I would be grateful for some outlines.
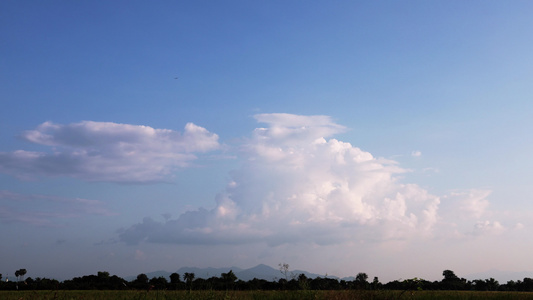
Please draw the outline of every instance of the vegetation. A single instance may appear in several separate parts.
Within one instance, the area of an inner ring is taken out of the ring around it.
[[[533,292],[493,292],[487,291],[483,292],[473,291],[418,291],[411,293],[404,293],[404,291],[373,290],[345,290],[311,291],[227,291],[201,290],[189,291],[171,291],[165,290],[157,291],[149,291],[127,290],[123,291],[111,290],[56,290],[54,291],[0,291],[0,298],[4,300],[22,300],[31,299],[54,300],[74,300],[109,299],[124,300],[128,299],[149,300],[163,299],[168,300],[176,299],[191,300],[201,299],[218,300],[240,299],[247,300],[297,300],[301,299],[326,300],[330,299],[343,300],[353,300],[366,299],[377,300],[400,299],[430,300],[449,299],[469,299],[473,300],[480,299],[533,299]]]
[[[154,277],[150,279],[146,274],[140,274],[133,280],[129,281],[104,271],[60,282],[53,279],[24,277],[27,272],[23,269],[15,271],[16,281],[0,281],[0,299],[533,299],[533,278],[526,278],[501,284],[493,278],[483,280],[479,279],[471,281],[459,277],[451,270],[442,271],[443,280],[432,282],[417,278],[393,281],[383,284],[375,276],[370,283],[367,273],[358,273],[354,279],[349,281],[325,277],[309,278],[303,274],[296,275],[290,272],[288,264],[280,264],[281,279],[270,281],[255,278],[248,281],[239,280],[232,271],[206,279],[196,277],[194,273],[170,274],[170,282],[164,277]]]

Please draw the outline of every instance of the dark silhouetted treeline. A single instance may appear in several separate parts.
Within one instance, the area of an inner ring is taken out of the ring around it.
[[[308,278],[303,274],[271,281],[256,278],[248,281],[239,280],[232,271],[222,273],[220,277],[212,277],[207,279],[195,278],[195,273],[187,273],[181,274],[174,273],[170,275],[170,281],[163,277],[154,277],[150,279],[144,274],[139,274],[133,281],[128,281],[115,275],[111,275],[107,272],[100,272],[96,275],[86,275],[61,282],[57,280],[38,277],[34,279],[30,277],[17,276],[17,281],[3,281],[0,273],[0,290],[134,290],[344,290],[348,289],[367,290],[457,290],[480,291],[533,291],[533,278],[524,278],[523,280],[509,281],[505,284],[501,284],[495,279],[479,279],[470,281],[456,276],[452,270],[445,270],[441,281],[429,281],[417,278],[402,280],[396,280],[382,284],[376,276],[370,282],[366,273],[358,273],[354,280],[340,280],[326,277]]]

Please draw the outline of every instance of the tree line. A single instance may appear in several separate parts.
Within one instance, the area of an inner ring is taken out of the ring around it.
[[[339,290],[348,289],[371,290],[465,290],[482,291],[533,291],[533,278],[526,278],[501,284],[493,278],[487,279],[466,280],[457,276],[450,270],[443,271],[443,279],[439,281],[429,281],[417,278],[402,280],[396,280],[383,284],[376,276],[370,281],[366,273],[360,273],[352,280],[342,280],[326,277],[308,278],[305,274],[294,275],[288,271],[288,264],[279,269],[284,277],[270,281],[256,278],[248,281],[240,280],[231,270],[227,273],[222,273],[220,277],[214,276],[208,279],[196,278],[195,273],[185,273],[181,275],[173,272],[168,279],[164,277],[154,277],[150,279],[146,274],[140,274],[133,280],[129,281],[105,271],[99,272],[95,275],[88,275],[63,281],[38,277],[34,279],[30,277],[24,278],[27,271],[23,269],[15,271],[16,281],[3,280],[0,273],[0,290],[132,290],[267,290]]]

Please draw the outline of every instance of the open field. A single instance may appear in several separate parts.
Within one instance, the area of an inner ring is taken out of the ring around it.
[[[186,291],[135,291],[131,290],[125,291],[112,291],[88,290],[81,291],[60,290],[56,291],[0,291],[0,299],[7,300],[24,300],[29,299],[56,300],[67,300],[126,299],[152,300],[161,299],[185,299],[183,300],[208,299],[215,300],[242,299],[259,300],[264,299],[268,300],[295,299],[335,299],[339,300],[358,299],[467,299],[533,299],[533,293],[529,292],[490,292],[468,291],[418,291],[414,292],[404,291],[361,291],[353,290],[331,291],[194,291],[190,292]]]

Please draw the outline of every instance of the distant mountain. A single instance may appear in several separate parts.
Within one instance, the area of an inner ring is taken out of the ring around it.
[[[238,274],[236,273],[242,271],[242,269],[237,267],[214,268],[205,268],[187,267],[183,267],[175,271],[183,278],[183,273],[193,273],[195,274],[195,278],[202,278],[207,279],[213,277],[220,277],[222,273],[226,273],[230,271],[231,270],[233,270],[233,273]]]
[[[200,278],[207,279],[211,277],[221,277],[221,273],[226,273],[232,270],[239,280],[248,281],[256,278],[271,281],[276,281],[284,277],[280,270],[264,264],[260,264],[252,268],[244,269],[236,267],[212,268],[182,267],[175,272],[179,274],[183,280],[184,273],[194,273],[196,278]],[[496,270],[491,270],[483,272],[475,273],[464,276],[458,275],[459,277],[463,277],[469,280],[495,278],[500,284],[504,284],[511,280],[522,280],[526,277],[533,278],[533,272],[512,272]],[[309,278],[325,277],[325,275],[312,273],[302,270],[289,270],[288,275],[289,279],[295,278],[302,274]],[[169,280],[170,274],[175,273],[161,270],[161,271],[146,273],[148,278],[159,277],[163,277]],[[128,281],[136,280],[137,275],[123,278]],[[348,281],[353,281],[355,277],[346,277],[340,279]],[[339,277],[328,275],[329,278],[339,279]],[[10,276],[9,281],[16,280],[16,278]]]
[[[214,268],[183,267],[175,271],[177,273],[183,278],[184,273],[194,273],[196,278],[200,278],[207,279],[213,277],[220,277],[222,273],[228,273],[231,269],[238,279],[245,281],[251,280],[255,278],[271,281],[278,280],[285,277],[279,270],[263,264],[260,264],[256,266],[248,269],[243,269],[236,267]],[[288,275],[289,279],[295,278],[302,274],[309,278],[324,277],[324,275],[316,274],[301,270],[289,270]],[[163,277],[169,280],[170,275],[175,272],[162,271],[156,271],[154,272],[146,273],[148,278],[159,277]],[[130,281],[135,280],[137,276],[128,276],[123,279]],[[326,276],[329,278],[333,278],[338,279],[338,277],[332,276]],[[344,279],[352,280],[352,277]]]
[[[337,276],[325,274],[321,274],[311,273],[307,271],[301,270],[295,270],[290,272],[296,276],[303,274],[308,278],[313,278],[313,279],[318,277],[334,279],[340,280],[351,281],[355,280],[355,277],[352,276],[340,278]]]
[[[254,279],[254,278],[267,280],[270,281],[276,280],[276,279],[281,277],[282,275],[280,271],[264,264],[261,264],[251,268],[235,272],[235,274],[239,280],[240,279],[244,281],[248,281]]]

